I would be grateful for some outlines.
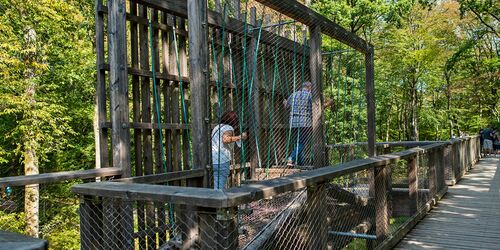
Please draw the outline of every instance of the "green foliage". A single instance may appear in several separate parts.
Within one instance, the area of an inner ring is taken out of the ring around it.
[[[94,72],[95,58],[90,37],[92,33],[93,20],[92,3],[85,4],[71,1],[32,1],[2,0],[0,11],[0,49],[0,75],[3,80],[0,84],[0,131],[3,135],[0,141],[0,157],[1,175],[21,175],[22,153],[27,147],[34,147],[41,164],[41,172],[73,169],[77,166],[89,168],[92,164],[92,121],[94,86]],[[27,29],[32,29],[36,35],[36,40],[33,45],[26,43]],[[25,74],[30,70],[34,71],[34,77],[27,79]],[[28,136],[35,139],[35,144],[27,145]],[[28,93],[29,86],[33,86],[34,96]]]
[[[26,225],[24,217],[25,217],[24,213],[22,212],[15,212],[11,213],[0,210],[0,225],[1,225],[3,229],[13,232],[20,233],[24,233],[24,230]]]

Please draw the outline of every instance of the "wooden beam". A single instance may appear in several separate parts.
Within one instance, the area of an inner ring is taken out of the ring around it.
[[[170,13],[183,18],[187,18],[187,1],[169,0],[139,0],[138,2],[145,5],[157,8],[168,13]],[[290,51],[288,52],[293,52],[294,43],[297,49],[296,53],[301,54],[303,50],[307,55],[308,51],[307,47],[304,49],[302,45],[291,40],[277,35],[265,30],[263,30],[261,34],[261,43],[272,45],[280,44],[280,49]],[[225,25],[226,31],[236,34],[243,35],[244,31],[244,22],[234,18],[227,17],[227,21]],[[208,10],[207,15],[208,24],[215,27],[220,28],[223,26],[223,15],[214,11]],[[252,37],[251,32],[247,36]]]
[[[195,169],[193,170],[189,170],[173,172],[163,173],[159,174],[142,176],[127,178],[123,178],[114,180],[115,182],[132,183],[142,183],[147,184],[164,183],[172,181],[189,179],[202,177],[206,174],[204,169]]]
[[[98,123],[106,121],[107,114],[106,93],[105,72],[98,68],[97,71],[96,96],[96,102],[98,113]],[[96,11],[96,65],[98,65],[98,67],[105,62],[104,57],[105,52],[104,45],[104,18],[102,13]],[[109,157],[108,134],[108,129],[99,127],[99,134],[94,136],[98,136],[99,145],[95,145],[96,149],[96,153],[98,153],[100,167],[109,167]],[[95,5],[96,10],[100,9],[102,6],[102,0],[97,0]]]
[[[24,186],[33,184],[56,183],[69,180],[79,180],[90,179],[98,177],[104,177],[117,176],[122,175],[122,168],[111,167],[113,168],[106,168],[85,170],[48,173],[39,174],[35,175],[23,176],[6,177],[0,178],[0,187],[15,186]]]
[[[122,127],[128,126],[129,120],[128,87],[127,60],[126,15],[126,5],[125,0],[108,0],[107,4],[109,13],[108,18],[108,58],[110,66],[109,79],[110,84],[111,116],[111,121],[113,125],[111,134],[112,156],[113,166],[122,168],[124,177],[131,176],[130,143],[130,130]]]
[[[193,155],[193,168],[204,168],[210,165],[210,136],[209,124],[210,126],[209,97],[208,52],[208,47],[207,10],[207,1],[187,0],[187,11],[189,23],[189,59],[190,69],[189,73],[191,81],[191,102],[197,105],[191,105],[192,123],[192,136],[193,142],[192,151],[197,153]]]
[[[368,155],[371,157],[376,155],[376,150],[375,146],[376,138],[376,120],[375,116],[376,110],[375,102],[374,71],[374,60],[373,49],[370,49],[365,55],[365,75],[366,73],[365,79],[366,85],[365,89],[366,93],[367,111],[367,126],[368,148]]]
[[[405,151],[387,155],[352,161],[332,167],[326,167],[299,173],[276,179],[269,180],[234,188],[226,189],[223,191],[203,188],[179,187],[113,182],[80,184],[73,187],[74,192],[85,195],[90,195],[114,198],[125,198],[135,200],[140,200],[170,202],[178,204],[217,208],[232,207],[245,203],[277,195],[285,192],[298,190],[305,187],[329,181],[333,178],[360,171],[376,167],[384,166],[415,155],[425,150],[422,149],[412,149]]]
[[[372,48],[372,46],[356,35],[346,30],[337,24],[295,0],[258,0],[256,1],[271,8],[279,12],[308,26],[319,26],[324,34],[328,35],[343,43],[348,45],[364,54],[368,54]]]
[[[310,29],[310,38],[309,45],[310,43],[309,65],[312,85],[312,136],[311,140],[312,146],[312,150],[314,155],[313,160],[313,166],[316,168],[324,167],[326,164],[326,152],[325,148],[323,122],[324,124],[323,103],[323,98],[322,93],[323,89],[322,78],[322,66],[321,43],[322,40],[321,35],[321,30],[320,26],[312,26]]]

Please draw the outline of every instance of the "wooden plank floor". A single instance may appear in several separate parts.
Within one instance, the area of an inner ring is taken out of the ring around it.
[[[488,157],[490,158],[483,158],[456,186],[450,187],[447,194],[431,212],[397,245],[395,249],[500,249],[500,158]]]

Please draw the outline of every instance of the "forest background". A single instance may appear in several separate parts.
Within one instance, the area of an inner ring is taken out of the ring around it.
[[[312,8],[373,44],[375,48],[375,62],[377,118],[377,140],[382,141],[415,140],[442,140],[463,134],[476,134],[480,129],[489,126],[500,127],[500,1],[490,0],[322,0],[307,1]],[[39,173],[48,172],[90,169],[95,167],[94,127],[95,121],[95,86],[96,78],[94,2],[89,0],[0,0],[0,176],[24,175],[29,164]],[[76,242],[62,242],[57,239],[72,237],[68,231],[62,231],[51,236],[51,245],[72,248]],[[65,221],[69,216],[61,216],[55,224],[66,224],[71,228],[76,221]],[[341,44],[334,44],[330,49],[342,49]],[[68,210],[68,215],[74,214],[77,210]],[[324,46],[332,46],[328,41],[324,40]]]

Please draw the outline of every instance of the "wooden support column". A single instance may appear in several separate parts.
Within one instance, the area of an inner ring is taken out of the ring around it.
[[[96,12],[96,50],[97,56],[96,58],[97,72],[96,99],[99,134],[94,136],[98,137],[98,145],[95,145],[97,157],[99,157],[99,161],[98,163],[99,167],[109,167],[108,144],[108,129],[102,127],[102,123],[106,122],[106,92],[105,75],[105,71],[98,67],[105,62],[104,57],[104,20],[103,13],[97,10],[102,9],[102,0],[97,0],[95,14]]]
[[[237,208],[224,208],[220,209],[204,208],[199,208],[200,226],[200,249],[238,249],[238,237]]]
[[[187,0],[187,9],[189,24],[188,34],[189,38],[189,62],[190,68],[189,75],[190,79],[191,101],[197,105],[191,105],[192,123],[192,131],[193,169],[206,168],[210,163],[209,155],[210,151],[210,136],[209,87],[208,64],[208,47],[207,0]],[[207,180],[205,186],[209,183]]]
[[[376,110],[375,103],[374,73],[374,52],[373,47],[369,47],[370,49],[366,52],[365,57],[365,71],[366,91],[367,113],[367,125],[368,147],[368,155],[371,157],[375,156],[376,152],[375,151],[376,134],[375,127],[376,126],[375,122],[375,114]]]
[[[326,249],[328,240],[328,227],[327,229],[328,222],[326,209],[327,209],[325,202],[327,200],[326,193],[327,191],[324,184],[318,184],[318,185],[307,187],[307,199],[306,204],[305,219],[307,223],[307,227],[311,231],[307,232],[313,237],[308,237],[309,242],[305,244],[310,249]]]
[[[258,45],[257,40],[259,30],[255,29],[249,43],[247,52],[248,78],[250,82],[253,77],[253,83],[249,82],[247,83],[252,85],[251,96],[248,96],[252,103],[248,105],[248,112],[247,116],[248,118],[247,129],[249,133],[250,165],[251,163],[250,175],[250,179],[256,179],[256,169],[259,165],[260,149],[259,147],[261,143],[261,133],[260,129],[261,121],[260,89],[259,76],[260,73],[257,55],[256,54]],[[252,7],[250,10],[250,23],[249,28],[258,26],[256,18],[256,8]]]
[[[367,109],[367,142],[368,156],[371,157],[376,156],[376,147],[375,114],[376,110],[375,103],[374,74],[374,51],[372,46],[367,46],[367,51],[365,51],[365,86]],[[383,240],[388,229],[387,220],[387,213],[379,214],[379,209],[383,209],[385,211],[387,208],[387,201],[384,193],[383,200],[379,201],[377,196],[381,196],[380,191],[383,190],[385,192],[386,188],[385,175],[383,170],[381,174],[375,169],[368,169],[369,192],[369,196],[376,198],[376,206],[375,210],[376,216],[376,220],[375,225],[369,233],[376,233],[378,239]],[[367,241],[367,248],[373,248],[371,241]],[[383,181],[383,185],[379,182],[377,186],[377,181]],[[377,218],[380,216],[386,216],[383,218]],[[378,187],[382,185],[385,187]],[[381,176],[377,178],[380,174]]]
[[[122,168],[123,172],[122,177],[131,177],[130,146],[129,115],[128,92],[127,57],[126,22],[126,5],[125,0],[108,0],[108,48],[109,54],[108,58],[110,66],[109,74],[111,109],[111,116],[112,130],[111,134],[112,154],[113,166]]]
[[[208,62],[208,39],[207,0],[187,0],[187,14],[189,22],[188,35],[189,59],[190,71],[189,69],[190,85],[191,103],[196,104],[190,106],[192,117],[191,121],[192,153],[193,169],[206,169],[210,164],[210,95]],[[185,219],[182,227],[183,233],[183,249],[187,249],[194,248],[199,239],[199,219],[194,207],[190,206],[185,206],[181,215]],[[209,187],[208,174],[205,174],[204,180],[188,181],[188,186],[200,186]]]
[[[416,156],[409,159],[408,158],[407,165],[408,178],[409,186],[409,209],[410,215],[412,215],[416,214],[418,207],[418,173],[417,158]]]
[[[94,200],[93,200],[92,196],[85,196],[80,199],[80,208],[79,212],[80,216],[80,224],[81,246],[81,250],[94,249],[101,249],[103,245],[103,215],[102,204],[100,204]]]
[[[311,138],[313,154],[314,154],[313,164],[314,168],[324,167],[326,164],[326,150],[325,143],[323,140],[324,136],[323,123],[324,123],[323,102],[322,89],[323,91],[322,76],[321,34],[321,30],[320,26],[310,27],[310,39],[309,43],[310,49],[310,53],[309,57],[310,61],[310,70],[311,80],[313,84],[312,91],[312,138]]]
[[[375,201],[375,211],[376,215],[375,218],[376,228],[375,232],[377,237],[377,242],[380,243],[387,237],[389,230],[388,206],[387,197],[387,183],[386,179],[389,166],[384,166],[375,168]]]

